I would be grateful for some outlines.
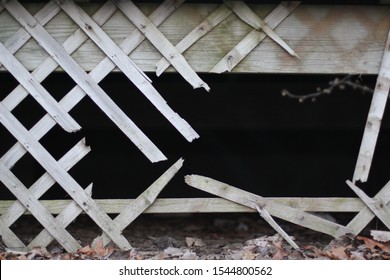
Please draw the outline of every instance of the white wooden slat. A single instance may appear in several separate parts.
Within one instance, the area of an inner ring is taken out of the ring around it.
[[[150,207],[145,210],[144,214],[169,213],[228,213],[232,212],[237,213],[252,213],[257,211],[253,209],[221,198],[158,198]],[[343,198],[339,197],[264,197],[264,199],[282,204],[307,212],[358,212],[364,208],[365,204],[358,198],[347,197]],[[95,199],[95,202],[108,214],[117,214],[122,212],[135,199]],[[71,202],[68,200],[39,200],[52,214],[59,214]],[[9,207],[15,202],[8,200],[0,200],[0,214],[7,212]],[[29,214],[27,211],[25,214]]]
[[[2,43],[0,43],[0,60],[3,64],[8,70],[18,81],[31,95],[46,111],[65,131],[70,132],[74,132],[80,130],[81,126],[65,111],[42,85],[33,77],[13,55],[6,49]]]
[[[212,73],[221,73],[226,71],[230,71],[248,55],[258,44],[266,38],[266,34],[257,30],[253,30],[248,34],[229,52],[209,71]],[[290,2],[283,2],[276,7],[264,20],[264,21],[270,28],[274,29],[299,5],[300,1],[292,1]]]
[[[48,57],[31,73],[39,82],[43,81],[49,74],[55,70],[58,65],[57,62],[50,57]],[[29,94],[21,85],[19,85],[2,101],[4,106],[11,111]],[[29,131],[38,140],[46,134],[56,123],[50,116],[46,115]],[[10,168],[27,152],[18,141],[2,158],[5,165]],[[69,53],[74,52],[81,44],[85,42],[88,37],[79,29],[72,34],[63,44],[64,49]],[[63,98],[59,103],[68,113],[86,94],[81,88],[77,87],[78,91],[72,91]],[[97,23],[102,24],[108,20],[117,9],[111,2],[107,2],[93,16]],[[51,2],[55,10],[61,10],[55,3]],[[26,34],[31,35],[22,28],[22,29]]]
[[[336,237],[349,233],[351,233],[349,229],[343,226],[297,209],[278,203],[267,201],[262,197],[245,191],[207,177],[196,175],[185,176],[185,182],[190,186],[221,197],[244,205],[251,208],[256,209],[256,205],[262,205],[271,215],[298,225],[305,227]]]
[[[52,57],[48,57],[30,74],[37,80],[41,82],[58,67],[57,63]],[[85,42],[88,38],[82,30],[78,29],[68,38],[65,41],[62,45],[65,50],[70,54],[71,54]],[[11,112],[28,94],[26,90],[19,84],[2,102]],[[114,13],[118,9],[111,2],[107,2],[93,15],[93,19],[100,25],[104,24]],[[57,14],[61,9],[53,2],[51,1],[43,7],[35,16],[38,22],[42,25],[46,24],[50,19],[46,14]],[[10,38],[11,39],[15,37],[19,33],[28,39],[32,36],[22,27],[15,35]],[[19,44],[18,45],[13,48],[16,51]]]
[[[289,47],[287,43],[282,40],[272,29],[262,20],[242,1],[236,1],[224,0],[224,3],[231,8],[238,17],[251,26],[259,31],[261,30],[265,33],[280,46],[288,52],[292,56],[298,57],[298,55]]]
[[[360,148],[358,157],[353,176],[353,183],[359,180],[362,182],[366,182],[368,178],[378,137],[379,132],[390,90],[390,29],[385,46],[383,56],[374,92],[372,99],[364,132]]]
[[[113,220],[121,230],[125,229],[130,224],[151,205],[153,204],[157,197],[163,189],[174,176],[178,172],[182,166],[184,161],[183,159],[180,159],[175,163],[166,171],[150,186],[140,195],[134,200]],[[105,246],[112,240],[106,235],[108,234],[103,233],[102,237],[103,241],[103,245]]]
[[[82,213],[83,210],[78,206],[76,202],[72,201],[59,215],[57,215],[55,219],[58,225],[65,228]],[[26,246],[31,249],[37,246],[46,247],[53,241],[53,236],[45,229],[44,229]],[[92,196],[92,184],[90,184],[85,190],[88,196]]]
[[[222,4],[215,9],[205,20],[196,27],[185,37],[175,46],[177,50],[181,53],[183,53],[192,45],[198,40],[205,35],[220,23],[226,19],[226,18],[232,14],[232,11],[224,5]],[[156,63],[156,75],[160,76],[170,65],[169,61],[164,57]]]
[[[4,43],[4,46],[13,54],[23,46],[31,37],[31,36],[24,28],[20,28],[17,32]],[[60,9],[55,3],[50,1],[50,2],[46,4],[43,8],[38,11],[34,16],[41,25],[44,25],[57,15]],[[5,8],[2,5],[1,10]],[[1,68],[1,62],[0,65]]]
[[[60,4],[61,8],[82,28],[86,26],[90,26],[82,30],[97,44],[118,67],[134,84],[163,115],[189,142],[199,137],[189,124],[170,108],[167,103],[148,80],[147,76],[133,63],[124,51],[120,49],[94,21],[78,6],[72,2],[65,2]]]
[[[348,223],[347,228],[348,228],[352,231],[354,235],[358,235],[368,224],[375,216],[375,214],[366,206],[368,205],[364,205],[356,216]],[[390,201],[390,181],[372,198],[375,199],[381,199],[386,206],[387,204],[387,208]],[[348,180],[347,183],[348,185]]]
[[[383,223],[389,230],[390,228],[390,211],[389,206],[385,205],[388,204],[381,198],[377,198],[373,199],[369,197],[360,189],[356,186],[350,181],[347,181],[348,186],[357,194],[359,198],[363,200],[363,201],[366,205]]]
[[[131,1],[113,0],[113,1],[117,6],[128,18],[160,52],[172,65],[183,77],[186,80],[195,88],[203,87],[208,91],[210,90],[209,86],[200,78],[187,62],[181,54],[170,42],[157,28]]]
[[[163,3],[150,16],[154,22],[162,23],[170,13],[174,11],[180,0],[168,0]],[[86,94],[79,86],[75,86],[59,103],[65,110],[70,111]],[[98,83],[114,69],[115,65],[109,58],[105,58],[88,74]],[[56,123],[46,114],[29,132],[38,140],[46,134]],[[18,141],[2,158],[5,165],[10,168],[24,155],[26,151]],[[137,29],[127,37],[121,43],[120,47],[128,54],[141,43],[144,37]],[[49,57],[36,69],[32,73],[37,80],[42,80],[59,65],[50,57]],[[19,86],[4,99],[3,103],[9,110],[13,110],[15,104],[19,104],[27,94],[23,87]],[[64,42],[63,46],[67,52],[72,52],[85,40],[76,39],[82,36],[87,37],[81,30],[77,30],[73,35]],[[100,23],[106,19],[110,14],[105,4],[95,13],[93,17],[96,22]],[[199,137],[194,131],[194,138]],[[78,42],[73,44],[73,39]]]
[[[78,204],[96,223],[103,231],[107,233],[114,242],[122,249],[127,250],[131,248],[131,246],[128,241],[124,238],[120,231],[112,222],[108,215],[87,195],[83,189],[43,147],[19,122],[0,102],[0,121],[17,140],[22,143],[24,147],[46,170],[57,182]]]
[[[90,152],[91,149],[85,145],[85,141],[86,140],[82,139],[70,150],[59,160],[59,164],[67,171],[70,169],[86,155]],[[55,181],[48,173],[44,173],[29,189],[30,193],[37,199],[38,199],[47,191],[54,185]],[[8,226],[11,226],[27,209],[19,201],[15,201],[7,210],[1,217]]]
[[[277,233],[283,237],[294,249],[299,250],[299,247],[292,239],[276,222],[264,207],[263,207],[256,205],[256,208],[260,215],[271,227],[275,229]]]
[[[9,248],[16,248],[20,249],[24,251],[27,251],[27,248],[23,242],[13,233],[2,219],[0,216],[0,234],[5,245]]]
[[[138,148],[152,162],[156,162],[167,159],[164,155],[151,141],[135,124],[112,100],[101,88],[100,86],[91,79],[62,47],[31,15],[28,11],[15,0],[6,1],[2,0],[2,3],[9,13],[13,15],[18,21],[39,43],[52,57],[69,75],[90,97],[99,107],[122,131]]]
[[[81,248],[78,242],[64,229],[58,225],[53,217],[47,209],[39,203],[39,202],[19,180],[16,176],[11,173],[4,165],[4,164],[0,162],[0,180],[10,191],[34,216],[50,233],[61,245],[65,249],[69,252],[74,252]]]

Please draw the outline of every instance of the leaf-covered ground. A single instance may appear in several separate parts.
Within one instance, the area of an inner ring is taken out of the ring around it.
[[[97,259],[108,259],[112,260],[129,259],[141,260],[146,259],[212,259],[221,260],[230,259],[237,260],[244,259],[248,260],[265,259],[344,259],[353,260],[390,259],[390,242],[383,242],[375,241],[369,234],[371,228],[367,228],[361,235],[354,238],[346,236],[337,239],[278,220],[278,222],[287,233],[294,238],[300,249],[296,251],[256,214],[190,214],[188,215],[143,215],[131,224],[124,232],[134,249],[128,251],[121,251],[115,246],[111,244],[104,248],[100,239],[96,238],[100,233],[99,229],[86,217],[81,217],[68,227],[69,232],[79,241],[83,248],[75,253],[66,253],[58,244],[54,242],[46,248],[37,247],[28,252],[7,249],[1,241],[0,246],[0,259],[16,259],[20,260],[37,259],[58,259],[62,260]],[[43,229],[30,217],[24,217],[11,228],[26,244]]]

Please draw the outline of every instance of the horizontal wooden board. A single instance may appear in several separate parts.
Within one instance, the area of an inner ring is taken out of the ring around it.
[[[374,74],[378,73],[387,35],[390,25],[390,6],[360,6],[300,5],[275,29],[275,33],[281,38],[299,55],[300,59],[291,56],[270,39],[266,38],[246,57],[234,68],[231,72],[254,73],[349,73]],[[233,13],[227,18],[183,53],[190,66],[197,72],[208,72],[235,46],[253,29]],[[216,8],[218,4],[187,3],[182,5],[162,24],[158,28],[174,46],[188,34]],[[155,71],[157,62],[163,57],[151,43],[146,40],[129,56],[143,71]],[[35,69],[48,55],[34,40],[29,40],[15,55],[29,71]],[[124,37],[133,31],[136,27],[118,10],[109,21],[103,26],[103,30],[118,44]],[[106,56],[89,40],[71,56],[86,70],[90,71]],[[47,31],[62,43],[77,28],[76,24],[61,11],[56,17],[47,24]],[[0,13],[0,42],[4,43],[21,27],[5,10]],[[253,11],[263,20],[277,5],[267,5],[249,4]],[[137,5],[147,16],[158,6],[156,4],[142,3]],[[91,15],[101,4],[89,3],[81,6]],[[32,14],[37,12],[43,4],[24,4]],[[175,71],[171,66],[166,71]]]
[[[220,198],[162,198],[155,201],[144,213],[148,214],[157,213],[215,213],[238,212],[256,212],[255,210]],[[276,198],[266,198],[278,203],[290,206],[300,210],[312,212],[359,212],[364,206],[363,202],[357,198],[306,198],[289,198],[280,197]],[[108,214],[115,214],[120,213],[130,204],[135,200],[133,199],[95,199],[96,203]],[[71,200],[39,200],[52,214],[58,214],[62,212],[65,207],[71,203]],[[0,201],[0,215],[4,214],[14,201],[6,200]]]

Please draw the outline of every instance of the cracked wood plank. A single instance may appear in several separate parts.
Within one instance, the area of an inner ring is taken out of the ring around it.
[[[234,187],[210,178],[198,175],[187,175],[185,178],[185,182],[190,186],[221,197],[241,204],[256,210],[256,205],[262,205],[271,215],[298,225],[336,237],[349,233],[351,233],[349,229],[343,226],[308,213],[282,204],[266,200],[262,197]]]

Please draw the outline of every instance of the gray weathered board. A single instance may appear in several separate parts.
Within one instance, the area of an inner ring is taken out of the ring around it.
[[[317,6],[300,4],[274,31],[281,38],[299,55],[300,59],[293,58],[268,37],[262,42],[232,70],[233,72],[264,73],[366,73],[374,74],[378,73],[387,34],[390,24],[390,6],[331,6],[323,5]],[[190,66],[197,72],[208,72],[253,29],[233,13],[224,20],[183,53]],[[191,3],[184,3],[170,16],[158,28],[174,46],[215,10],[219,4]],[[146,40],[130,54],[130,58],[144,71],[156,72],[156,63],[163,57],[150,42]],[[103,26],[104,31],[118,44],[128,34],[137,28],[118,10]],[[71,56],[87,71],[92,70],[106,55],[89,39],[85,44]],[[44,27],[53,37],[62,42],[77,29],[77,25],[62,11]],[[30,40],[16,55],[29,70],[35,69],[48,55],[34,40]],[[0,33],[0,42],[4,42],[18,30],[21,26],[4,10],[0,15],[0,25],[3,29]],[[263,20],[277,5],[250,4],[251,9]],[[157,4],[143,3],[137,5],[147,16],[157,8]],[[89,3],[81,6],[90,14],[100,6],[95,3]],[[29,11],[35,11],[44,5],[43,3],[24,4]],[[167,71],[174,71],[171,66]]]

